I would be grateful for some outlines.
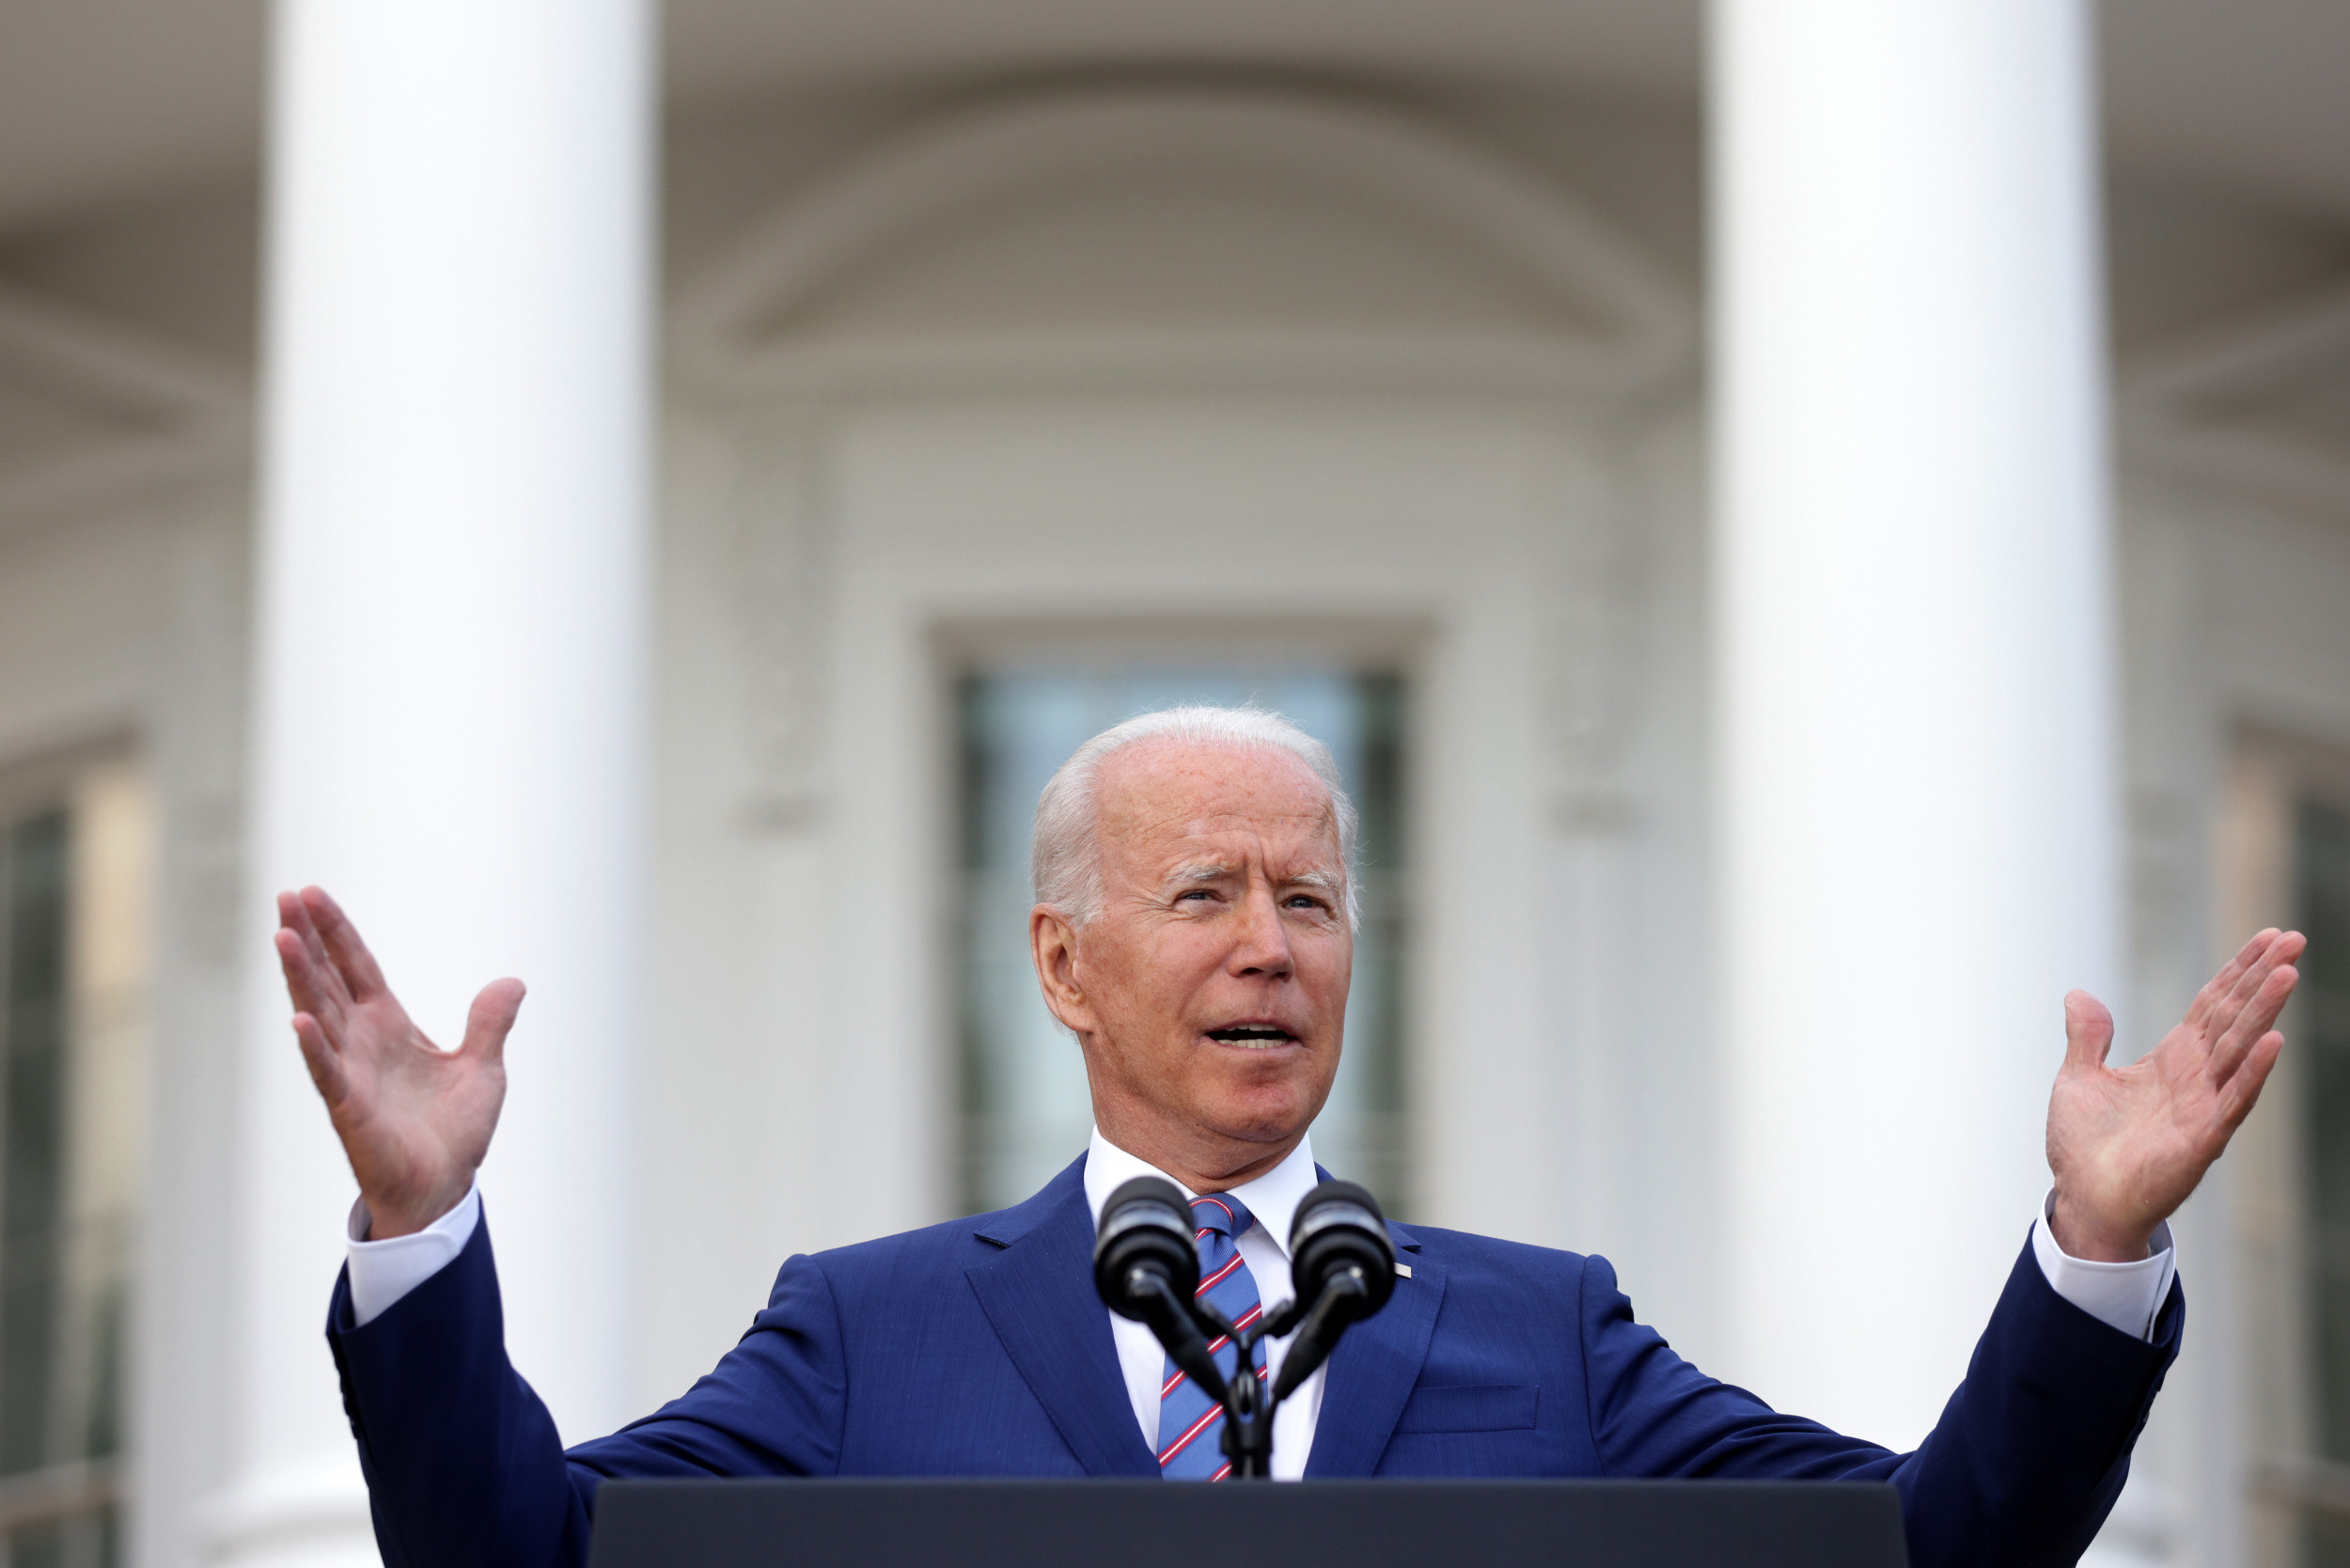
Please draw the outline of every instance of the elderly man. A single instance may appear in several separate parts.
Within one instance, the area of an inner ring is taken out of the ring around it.
[[[1094,1295],[1088,1261],[1098,1212],[1118,1183],[1154,1170],[1192,1194],[1215,1298],[1236,1319],[1287,1296],[1289,1216],[1317,1178],[1306,1136],[1337,1071],[1352,958],[1354,818],[1327,750],[1280,719],[1259,712],[1183,708],[1132,720],[1087,743],[1047,787],[1037,812],[1032,951],[1045,1002],[1083,1049],[1097,1124],[1086,1154],[1020,1206],[788,1262],[741,1343],[684,1396],[617,1434],[564,1450],[545,1409],[507,1360],[487,1222],[474,1183],[503,1100],[502,1045],[524,995],[511,979],[484,988],[457,1052],[439,1052],[411,1025],[350,922],[319,889],[283,897],[278,941],[302,1050],[359,1180],[349,1265],[332,1301],[329,1333],[390,1565],[581,1564],[602,1480],[639,1475],[1219,1475],[1219,1417],[1138,1325],[1112,1316]],[[1278,1415],[1276,1476],[1640,1476],[1890,1479],[1900,1490],[1915,1564],[2070,1562],[2101,1523],[2180,1335],[2184,1311],[2166,1224],[2248,1113],[2283,1043],[2272,1027],[2295,983],[2298,933],[2254,936],[2152,1054],[2119,1071],[2104,1065],[2113,1026],[2097,1001],[2075,992],[2046,1137],[2055,1184],[1939,1425],[1906,1456],[1785,1414],[1698,1372],[1635,1319],[1606,1262],[1421,1226],[1390,1228],[1409,1275]]]

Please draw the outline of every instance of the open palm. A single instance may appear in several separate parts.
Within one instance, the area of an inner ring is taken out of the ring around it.
[[[2182,1022],[2141,1059],[2118,1069],[2105,1065],[2115,1029],[2110,1012],[2093,997],[2077,990],[2066,997],[2067,1054],[2050,1100],[2046,1152],[2057,1184],[2055,1236],[2067,1252],[2082,1258],[2121,1261],[2144,1257],[2151,1232],[2190,1195],[2252,1107],[2284,1043],[2274,1027],[2298,979],[2293,964],[2307,944],[2298,932],[2262,931],[2201,991]]]
[[[274,940],[295,1011],[293,1027],[306,1064],[349,1158],[369,1214],[371,1237],[384,1239],[422,1230],[462,1200],[489,1146],[506,1092],[502,1051],[525,993],[519,980],[497,980],[484,988],[472,1004],[462,1043],[455,1052],[441,1051],[411,1022],[350,919],[321,888],[279,895],[280,926]]]

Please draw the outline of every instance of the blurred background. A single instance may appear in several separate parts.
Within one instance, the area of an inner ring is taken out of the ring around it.
[[[486,1198],[498,1227],[517,1360],[577,1439],[680,1392],[740,1335],[784,1256],[1018,1200],[1084,1147],[1084,1076],[1026,970],[1027,812],[1051,769],[1100,727],[1178,698],[1275,705],[1332,744],[1366,816],[1361,938],[1344,1070],[1314,1146],[1407,1218],[1608,1255],[1640,1312],[1699,1363],[1784,1405],[1911,1444],[1958,1375],[2045,1184],[2036,1148],[2065,985],[2107,996],[2134,1057],[2252,928],[2298,921],[2313,938],[2286,1065],[2232,1154],[2178,1221],[2187,1341],[2093,1561],[2206,1567],[2350,1563],[2350,10],[2334,0],[1506,1],[1203,2],[633,0],[0,0],[0,1567],[373,1562],[364,1497],[320,1327],[352,1190],[287,1036],[264,947],[274,888],[318,880],[343,896],[427,1029],[453,1039],[472,987],[509,970],[532,983]]]

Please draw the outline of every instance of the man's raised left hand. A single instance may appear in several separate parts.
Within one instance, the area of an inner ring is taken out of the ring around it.
[[[2261,932],[2201,991],[2183,1021],[2142,1058],[2118,1069],[2105,1064],[2115,1030],[2110,1011],[2087,992],[2074,991],[2065,998],[2067,1052],[2051,1097],[2046,1134],[2047,1157],[2056,1180],[2052,1234],[2066,1253],[2087,1261],[2125,1262],[2147,1258],[2152,1234],[2190,1195],[2252,1107],[2284,1043],[2274,1026],[2299,979],[2294,964],[2307,943],[2300,933]]]

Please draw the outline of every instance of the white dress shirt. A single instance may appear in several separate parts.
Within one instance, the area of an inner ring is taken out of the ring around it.
[[[1234,1240],[1267,1312],[1291,1297],[1292,1284],[1286,1244],[1296,1205],[1319,1183],[1308,1137],[1269,1173],[1229,1190],[1251,1212],[1253,1224]],[[1124,1383],[1146,1445],[1156,1453],[1166,1353],[1147,1325],[1111,1313],[1109,1319]],[[1326,1365],[1316,1370],[1274,1413],[1272,1476],[1277,1481],[1301,1478],[1310,1449],[1323,1395]],[[1096,1228],[1105,1200],[1120,1184],[1137,1176],[1171,1178],[1107,1141],[1096,1128],[1089,1147],[1083,1183]],[[1266,1341],[1268,1386],[1277,1380],[1292,1335]],[[1187,1200],[1199,1196],[1178,1182]]]
[[[354,1326],[364,1326],[460,1255],[478,1224],[481,1207],[478,1181],[453,1209],[422,1231],[382,1241],[368,1240],[370,1218],[363,1199],[354,1201],[347,1220],[348,1277]]]
[[[2137,1262],[2112,1262],[2076,1259],[2064,1252],[2053,1237],[2048,1222],[2052,1218],[2056,1194],[2052,1188],[2044,1200],[2041,1215],[2032,1229],[2034,1258],[2052,1288],[2064,1299],[2118,1330],[2151,1342],[2155,1319],[2169,1294],[2176,1271],[2176,1255],[2168,1221],[2159,1225],[2150,1239],[2148,1258]]]
[[[2175,1251],[2168,1223],[2157,1228],[2144,1261],[2104,1262],[2072,1258],[2056,1243],[2047,1225],[2055,1197],[2050,1191],[2031,1231],[2034,1258],[2051,1287],[2064,1299],[2122,1332],[2151,1341],[2154,1321],[2175,1276]],[[348,1273],[354,1324],[362,1327],[459,1256],[480,1220],[478,1184],[449,1213],[420,1232],[379,1242],[367,1240],[368,1215],[363,1203],[354,1203],[349,1221]],[[1287,1299],[1292,1291],[1286,1242],[1296,1205],[1317,1182],[1308,1139],[1266,1175],[1230,1190],[1250,1209],[1255,1222],[1235,1242],[1268,1310]],[[1107,1312],[1125,1388],[1146,1445],[1155,1453],[1165,1353],[1146,1325]],[[1275,1413],[1273,1479],[1298,1480],[1309,1457],[1327,1367],[1318,1370]],[[1084,1175],[1085,1193],[1096,1225],[1106,1198],[1121,1183],[1137,1175],[1166,1175],[1106,1141],[1096,1129],[1089,1143]],[[1290,1341],[1287,1337],[1267,1341],[1269,1375],[1276,1379]]]

